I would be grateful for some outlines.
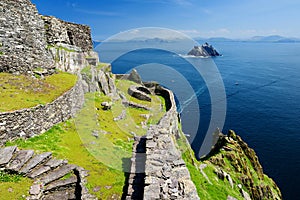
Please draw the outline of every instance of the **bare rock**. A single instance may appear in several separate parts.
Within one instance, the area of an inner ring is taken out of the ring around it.
[[[57,169],[53,171],[52,171],[44,176],[40,179],[41,182],[46,185],[47,184],[62,177],[70,172],[76,168],[76,166],[75,165],[71,165],[70,164],[62,166]]]
[[[28,162],[20,171],[20,172],[25,174],[26,173],[27,173],[32,169],[42,162],[49,158],[52,154],[53,153],[48,152],[46,153],[45,153],[37,155]]]
[[[60,187],[66,187],[70,185],[75,184],[77,181],[77,177],[74,175],[69,178],[64,180],[58,180],[51,183],[47,185],[47,188],[46,186],[45,191],[54,190]]]
[[[110,110],[112,106],[112,102],[102,102],[101,105],[103,108],[103,110]]]
[[[3,165],[7,164],[11,159],[13,157],[13,153],[14,153],[17,147],[15,146],[11,146],[9,147],[1,148],[0,151],[0,156],[1,154],[0,161],[0,166]]]
[[[10,170],[15,171],[19,171],[26,162],[33,156],[34,152],[33,150],[20,150],[17,154],[15,158],[10,161],[7,166],[7,169]]]
[[[43,199],[44,200],[65,200],[76,199],[75,190],[76,189],[65,189],[67,190],[56,191],[52,193],[50,193],[44,196]]]
[[[149,97],[150,92],[147,88],[140,86],[131,85],[128,89],[128,94],[131,96],[140,100],[147,101],[151,102],[152,100],[150,96]]]
[[[127,79],[136,83],[141,84],[142,84],[142,80],[140,76],[136,70],[137,69],[133,69],[129,75]]]

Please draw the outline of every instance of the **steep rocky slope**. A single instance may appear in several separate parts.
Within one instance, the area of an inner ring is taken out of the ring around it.
[[[242,140],[240,136],[236,135],[234,131],[230,131],[226,136],[221,133],[218,141],[210,153],[199,161],[195,160],[193,153],[189,146],[188,146],[183,135],[177,140],[179,148],[183,151],[183,158],[186,162],[201,199],[243,199],[247,200],[254,199],[282,199],[280,190],[273,180],[263,173],[262,167],[253,149],[252,149]]]

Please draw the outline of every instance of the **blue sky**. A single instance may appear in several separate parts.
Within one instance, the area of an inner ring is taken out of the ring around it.
[[[84,24],[91,26],[94,40],[103,40],[110,36],[129,29],[144,27],[160,27],[174,29],[182,32],[192,37],[217,37],[240,38],[246,38],[258,35],[281,35],[291,37],[300,37],[300,27],[299,23],[300,19],[300,0],[31,0],[37,7],[40,13],[46,15],[52,15],[67,21]]]

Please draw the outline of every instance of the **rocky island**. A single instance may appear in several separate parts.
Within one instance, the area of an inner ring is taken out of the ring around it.
[[[280,191],[273,180],[264,174],[255,152],[237,135],[232,130],[226,135],[219,133],[220,137],[210,154],[198,161],[181,129],[173,93],[156,83],[144,83],[134,69],[129,75],[118,76],[112,73],[110,65],[99,61],[98,54],[93,51],[90,29],[88,26],[66,22],[53,17],[39,15],[35,6],[28,0],[1,0],[0,9],[3,15],[0,20],[0,91],[1,95],[0,100],[0,189],[1,199],[64,199],[82,199],[86,200],[101,199],[182,199],[190,200],[205,199],[227,200],[282,199]]]
[[[194,47],[188,54],[188,55],[197,56],[207,57],[211,56],[215,57],[213,56],[221,56],[213,46],[208,44],[209,43],[204,43],[203,45],[199,46],[194,46]]]

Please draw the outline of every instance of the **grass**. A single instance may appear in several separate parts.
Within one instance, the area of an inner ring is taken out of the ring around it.
[[[136,123],[140,122],[139,114],[150,112],[137,109],[129,108],[125,111],[132,114],[118,123],[113,121],[114,117],[125,108],[122,106],[121,101],[114,102],[112,110],[103,110],[100,102],[112,100],[103,94],[95,93],[89,93],[85,95],[86,101],[83,109],[79,112],[75,118],[59,124],[55,126],[44,134],[31,138],[27,140],[21,139],[11,142],[6,143],[7,146],[17,145],[20,149],[33,149],[40,153],[51,151],[56,158],[67,159],[72,163],[82,167],[88,170],[90,175],[87,178],[87,186],[90,192],[95,195],[100,199],[120,199],[123,192],[123,188],[125,181],[125,176],[124,171],[128,171],[130,166],[129,161],[132,155],[133,136],[129,131],[135,131],[142,134],[147,130],[140,128],[136,128]],[[98,135],[98,138],[92,135],[95,131]]]
[[[65,92],[74,86],[77,80],[77,76],[67,73],[59,72],[59,73],[48,76],[44,79],[38,79],[23,75],[16,75],[5,73],[0,73],[0,112],[12,111],[36,106],[40,104],[44,105],[51,102],[57,98]]]
[[[77,114],[75,118],[54,126],[48,131],[41,135],[26,140],[20,139],[11,142],[7,142],[6,146],[16,145],[22,149],[33,149],[38,153],[47,152],[51,151],[54,157],[67,160],[72,163],[82,167],[89,171],[90,176],[87,177],[87,187],[91,193],[95,195],[100,199],[120,199],[122,194],[125,181],[125,172],[128,172],[130,168],[130,159],[132,155],[133,133],[137,135],[144,135],[148,129],[142,127],[140,124],[146,120],[141,114],[149,114],[150,117],[146,126],[148,126],[152,123],[157,123],[165,112],[164,102],[163,98],[155,96],[151,96],[153,100],[151,103],[131,98],[127,93],[127,89],[134,82],[119,80],[117,86],[118,90],[125,94],[129,100],[141,104],[151,107],[152,111],[146,111],[141,109],[127,108],[123,106],[121,100],[114,101],[111,110],[103,110],[101,104],[104,101],[112,102],[111,98],[99,93],[89,93],[85,95],[85,105]],[[114,121],[114,118],[118,117],[122,112],[126,112],[126,117],[118,122]],[[54,80],[48,79],[43,82],[49,81],[52,83],[51,87],[58,87],[60,84]],[[82,72],[88,74],[91,67],[86,67]],[[108,65],[104,63],[102,67]],[[69,177],[68,174],[64,179]]]
[[[0,171],[0,200],[15,199],[22,200],[20,199],[25,199],[25,196],[28,196],[28,193],[29,189],[33,182],[29,179],[21,176],[22,175],[8,174],[6,172]]]
[[[209,162],[205,162],[197,161],[192,150],[184,136],[181,131],[180,136],[176,141],[177,144],[182,153],[182,157],[186,164],[191,176],[191,178],[195,185],[200,199],[227,199],[228,194],[229,195],[239,200],[242,200],[239,190],[236,186],[232,189],[229,183],[226,179],[224,181],[220,180],[214,172],[215,166]],[[203,170],[212,184],[208,182],[201,172],[199,168],[201,164],[207,164],[207,167]],[[230,173],[233,180],[237,182],[237,178]]]
[[[127,100],[136,103],[137,103],[148,107],[152,109],[149,111],[147,111],[140,109],[128,108],[127,111],[127,116],[129,117],[117,124],[124,128],[124,126],[129,127],[126,125],[130,124],[135,126],[131,126],[132,129],[128,129],[129,132],[134,132],[138,134],[136,135],[142,135],[146,134],[146,130],[141,130],[140,128],[136,128],[137,126],[141,126],[141,122],[145,121],[145,118],[141,116],[146,114],[150,115],[147,125],[153,124],[157,124],[158,122],[164,114],[165,112],[165,101],[162,97],[155,95],[150,95],[150,96],[152,100],[151,102],[145,101],[140,100],[130,96],[127,91],[130,86],[133,85],[137,85],[137,84],[131,81],[120,79],[122,80],[117,80],[117,84],[116,85],[119,91],[124,94]],[[117,107],[112,107],[114,112],[117,116],[119,112],[120,114],[122,109],[123,108],[115,106]],[[124,106],[123,109],[125,109]]]

